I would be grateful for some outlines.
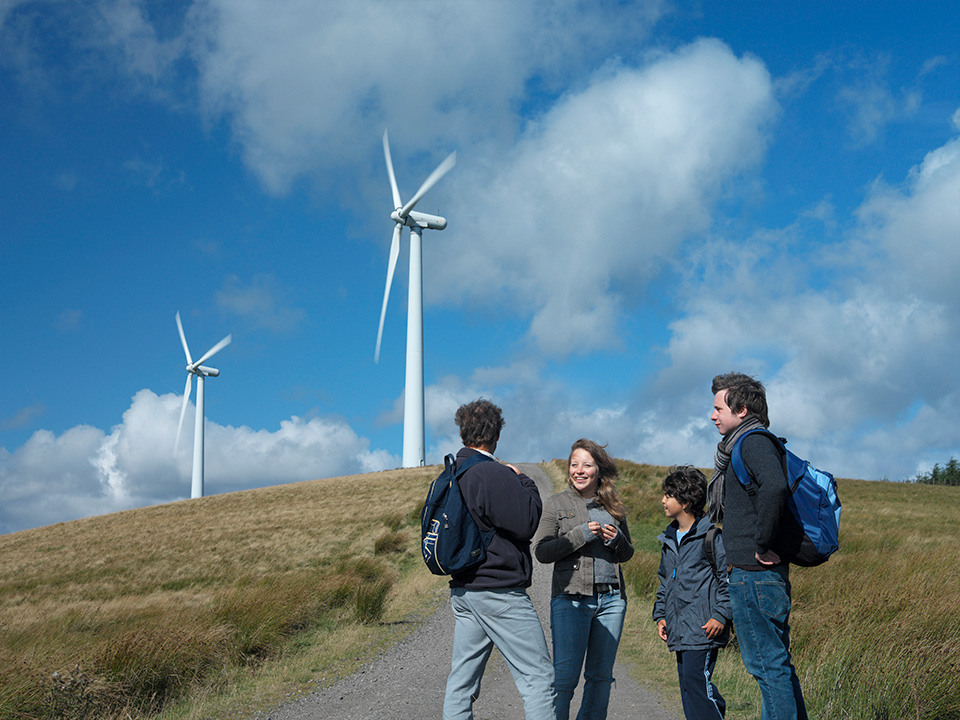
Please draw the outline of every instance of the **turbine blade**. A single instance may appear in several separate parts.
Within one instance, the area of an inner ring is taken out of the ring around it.
[[[394,203],[394,209],[400,208],[402,204],[394,172],[387,131],[385,129],[383,137],[383,144],[384,152],[388,174],[391,185],[392,195]]]
[[[188,364],[192,364],[191,354],[190,353],[182,326],[179,310],[176,314],[176,320],[182,345],[185,352],[186,357]]]
[[[189,397],[192,387],[192,373],[188,372],[183,398],[175,443],[174,452],[176,454],[178,450],[185,414]]]
[[[221,350],[232,342],[232,334],[225,337],[203,355],[196,363],[193,363],[194,367],[200,365]]]
[[[432,186],[436,184],[456,163],[456,153],[453,152],[438,166],[424,182],[414,196],[403,207],[399,213],[400,217],[406,217],[416,204]]]
[[[379,363],[379,355],[385,318],[389,295],[398,258],[400,246],[400,238],[402,225],[396,224],[391,244],[386,282],[378,331],[375,355],[375,363]]]

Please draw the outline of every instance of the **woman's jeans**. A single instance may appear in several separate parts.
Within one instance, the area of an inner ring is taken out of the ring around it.
[[[748,571],[734,567],[729,572],[729,594],[733,620],[742,660],[746,669],[758,682],[762,696],[761,720],[806,720],[807,716],[798,677],[792,664],[789,648],[789,615],[791,607],[790,586],[787,566],[779,566],[770,570]]]
[[[606,716],[613,675],[613,668],[623,626],[626,604],[618,590],[606,593],[596,593],[592,596],[561,594],[551,599],[551,627],[556,688],[556,720],[568,720],[570,703],[581,672],[584,667],[584,691],[577,720],[603,720]]]

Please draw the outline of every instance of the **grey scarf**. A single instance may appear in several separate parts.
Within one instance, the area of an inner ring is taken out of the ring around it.
[[[732,450],[736,442],[742,435],[751,430],[765,427],[757,416],[749,414],[744,419],[732,432],[725,435],[718,444],[715,456],[715,469],[708,486],[708,513],[712,522],[719,523],[723,521],[723,507],[725,496],[725,472],[730,462]]]

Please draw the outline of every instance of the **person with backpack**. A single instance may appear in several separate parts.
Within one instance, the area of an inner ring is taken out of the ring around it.
[[[495,530],[481,563],[450,575],[451,605],[455,620],[452,660],[446,687],[443,714],[444,720],[467,720],[473,717],[473,704],[479,695],[482,675],[494,645],[499,650],[510,670],[523,701],[526,720],[552,720],[554,716],[554,672],[542,626],[526,589],[532,584],[532,562],[530,543],[541,517],[542,503],[535,482],[513,466],[502,464],[493,457],[504,423],[501,409],[489,401],[482,398],[459,407],[455,416],[464,446],[456,455],[457,467],[473,460],[478,453],[487,457],[465,471],[459,481],[461,497],[481,531]]]
[[[799,680],[790,655],[789,620],[791,605],[789,565],[777,551],[778,533],[790,494],[780,448],[768,434],[750,431],[769,427],[765,388],[758,380],[741,373],[727,373],[713,378],[714,407],[711,418],[722,437],[716,451],[714,473],[708,489],[710,518],[714,522],[722,522],[727,560],[731,611],[744,667],[757,681],[762,695],[761,720],[805,720],[807,715]],[[752,494],[736,477],[730,460],[736,448],[750,479]]]
[[[661,559],[658,571],[659,584],[652,614],[659,636],[675,654],[683,709],[686,720],[721,720],[725,715],[726,702],[711,679],[719,650],[729,642],[731,616],[727,582],[726,558],[721,534],[704,513],[707,496],[707,483],[703,473],[691,466],[673,467],[662,483],[664,514],[672,521],[657,539],[662,545]]]
[[[568,488],[547,499],[534,542],[536,558],[543,563],[553,563],[551,611],[551,628],[556,686],[556,720],[568,720],[571,700],[583,669],[584,687],[578,720],[600,720],[606,718],[615,662],[626,610],[626,595],[621,565],[634,555],[623,504],[616,489],[617,467],[604,448],[592,440],[580,439],[573,444],[568,461]]]

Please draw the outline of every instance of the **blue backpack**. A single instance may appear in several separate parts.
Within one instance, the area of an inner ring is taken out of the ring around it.
[[[780,453],[790,492],[787,501],[788,511],[782,515],[775,549],[783,559],[800,566],[816,566],[824,563],[839,546],[839,526],[841,506],[834,477],[829,473],[816,468],[784,447],[786,440],[778,437],[763,428],[746,432],[735,444],[731,456],[731,463],[738,480],[752,498],[756,495],[756,489],[743,462],[741,447],[744,438],[755,433],[760,433],[770,438]]]
[[[421,546],[424,562],[434,575],[447,575],[457,573],[479,565],[485,559],[487,546],[497,531],[493,528],[482,532],[464,502],[459,488],[459,478],[470,468],[480,462],[492,459],[480,452],[466,458],[458,470],[453,455],[446,455],[444,470],[431,485],[421,515]]]

